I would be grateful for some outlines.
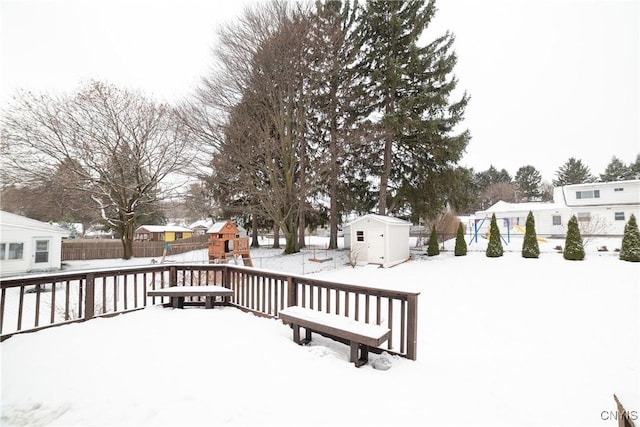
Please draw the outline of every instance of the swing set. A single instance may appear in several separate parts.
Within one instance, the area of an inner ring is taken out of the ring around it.
[[[490,222],[490,218],[486,217],[481,219],[475,219],[473,226],[473,235],[468,243],[469,245],[475,241],[477,244],[478,240],[478,236],[483,225],[488,219]],[[507,231],[506,236],[507,236],[506,241],[504,236],[500,232],[500,236],[503,242],[508,245],[510,242],[510,230],[511,226],[510,225],[511,221],[510,218],[500,217],[502,218],[496,218],[496,223],[501,219],[506,227]],[[489,233],[487,231],[487,239]]]

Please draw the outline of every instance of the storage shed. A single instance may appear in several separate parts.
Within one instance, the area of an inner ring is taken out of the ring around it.
[[[373,214],[369,214],[352,221],[345,229],[349,234],[349,238],[344,237],[351,250],[352,261],[359,265],[370,264],[379,264],[383,267],[391,267],[409,259],[409,237],[410,223],[394,217]]]
[[[69,231],[50,224],[0,210],[0,276],[22,274],[34,271],[42,271],[57,270],[61,268],[62,240],[70,235]]]

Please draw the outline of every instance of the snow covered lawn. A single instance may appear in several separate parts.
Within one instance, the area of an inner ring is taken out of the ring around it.
[[[566,261],[556,252],[545,248],[539,260],[523,259],[517,250],[507,251],[502,258],[488,259],[480,250],[459,258],[448,252],[432,258],[420,257],[390,269],[345,267],[316,273],[315,277],[349,283],[419,291],[418,361],[392,357],[392,369],[383,372],[366,365],[358,369],[348,362],[349,347],[315,335],[311,346],[301,347],[293,343],[291,330],[278,321],[260,318],[229,308],[209,310],[150,307],[139,312],[15,336],[2,343],[2,425],[129,425],[326,426],[330,425],[443,426],[615,426],[613,393],[620,393],[627,410],[639,412],[640,354],[640,264],[618,261],[617,253],[588,251],[585,262]]]

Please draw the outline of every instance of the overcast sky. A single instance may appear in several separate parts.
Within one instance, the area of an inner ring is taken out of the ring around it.
[[[551,182],[558,168],[571,157],[581,159],[596,175],[602,173],[614,155],[626,163],[633,162],[640,151],[640,1],[595,0],[591,1],[545,0],[441,0],[436,3],[439,10],[429,32],[435,36],[448,29],[456,35],[455,49],[458,55],[457,75],[460,87],[472,96],[466,112],[465,126],[471,130],[472,138],[461,164],[482,171],[493,165],[514,175],[520,166],[532,165],[542,173],[543,180]],[[141,90],[160,100],[173,102],[189,95],[212,61],[211,48],[215,43],[215,31],[220,24],[234,19],[251,0],[206,1],[202,0],[1,0],[1,73],[0,101],[3,108],[18,88],[49,92],[74,90],[81,83],[94,78]]]

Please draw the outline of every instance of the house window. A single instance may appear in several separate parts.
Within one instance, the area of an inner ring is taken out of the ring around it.
[[[0,246],[0,260],[14,260],[23,259],[23,243],[2,243]]]
[[[175,232],[175,238],[176,240],[184,238],[183,237],[183,233],[181,232]]]
[[[615,220],[617,221],[619,220],[624,221],[625,219],[625,213],[623,212],[615,212],[614,215]]]
[[[557,226],[562,225],[561,215],[553,215],[552,218],[552,225]]]
[[[360,242],[364,242],[364,231],[361,230],[356,232],[357,241]]]
[[[590,212],[578,212],[577,216],[577,220],[580,221],[590,221]]]
[[[624,191],[624,188],[614,188],[614,192],[619,192]]]
[[[35,263],[48,263],[49,247],[49,240],[36,240],[35,257]]]
[[[600,196],[600,191],[598,190],[589,190],[587,191],[577,191],[576,194],[576,199],[582,199],[599,198]]]

